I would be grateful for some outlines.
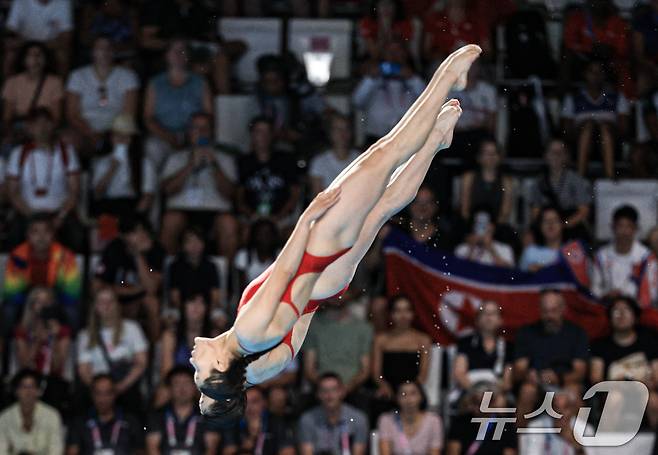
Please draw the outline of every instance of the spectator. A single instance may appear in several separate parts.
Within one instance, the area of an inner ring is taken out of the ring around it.
[[[141,26],[141,43],[147,59],[148,67],[157,66],[163,59],[169,40],[176,38],[183,38],[190,43],[190,62],[195,72],[208,77],[213,83],[214,92],[220,94],[230,93],[230,57],[236,57],[245,50],[245,45],[240,42],[229,42],[218,40],[217,13],[210,9],[212,3],[197,2],[190,0],[151,0],[143,2]]]
[[[200,112],[212,114],[212,103],[210,91],[204,79],[188,70],[189,56],[187,43],[183,40],[173,39],[169,44],[166,54],[167,70],[157,75],[151,79],[148,85],[145,98],[143,114],[145,124],[150,135],[146,143],[146,153],[159,171],[170,154],[179,149],[184,145],[185,132],[188,127],[193,115]]]
[[[378,388],[375,394],[377,398],[390,401],[394,399],[396,392],[404,383],[409,381],[420,384],[424,384],[427,378],[429,363],[429,352],[432,342],[428,335],[413,328],[415,314],[412,302],[406,296],[397,296],[390,300],[389,308],[390,320],[390,328],[385,332],[375,336],[372,351],[372,378]]]
[[[413,32],[413,27],[412,23],[405,15],[404,7],[401,1],[397,0],[371,0],[368,10],[368,15],[360,20],[358,26],[359,39],[368,59],[376,61],[380,60],[382,50],[386,49],[389,43],[397,40],[409,42],[412,38]]]
[[[306,146],[312,149],[316,148],[317,139],[323,137],[321,117],[328,109],[323,99],[307,79],[305,69],[292,54],[287,54],[283,57],[268,55],[264,56],[258,60],[259,79],[257,87],[255,103],[259,106],[258,114],[272,121],[274,141],[279,147],[288,151],[293,150],[303,151]]]
[[[93,403],[93,408],[87,413],[90,417],[79,417],[74,421],[68,434],[66,455],[82,455],[110,451],[117,454],[143,454],[144,442],[143,427],[134,416],[116,405],[116,401],[118,393],[114,380],[109,374],[100,374],[93,377],[90,384]]]
[[[480,64],[476,62],[469,70],[465,89],[461,91],[453,90],[449,93],[448,98],[455,98],[459,100],[463,112],[456,126],[452,144],[450,148],[456,156],[470,162],[480,149],[482,142],[494,137],[496,133],[498,105],[496,87],[480,77],[481,69]]]
[[[204,303],[209,303],[208,314],[213,320],[215,327],[223,331],[227,322],[227,315],[222,303],[226,290],[220,289],[219,273],[215,264],[205,255],[205,242],[203,234],[200,230],[189,226],[182,234],[182,252],[169,267],[168,273],[169,303],[173,308],[180,309],[181,303],[193,297],[201,295]]]
[[[15,75],[6,78],[2,90],[3,112],[2,123],[4,134],[4,144],[11,145],[19,144],[24,141],[26,134],[24,121],[30,112],[36,108],[45,108],[49,110],[54,120],[55,124],[59,124],[62,116],[62,103],[64,96],[64,91],[62,81],[57,75],[53,74],[50,59],[49,49],[42,43],[32,41],[24,44],[18,54]]]
[[[619,137],[623,137],[627,127],[629,112],[629,103],[623,95],[605,87],[605,78],[603,65],[596,61],[592,61],[585,68],[585,86],[572,95],[567,95],[564,101],[562,112],[566,131],[570,131],[577,142],[578,160],[578,171],[581,176],[586,175],[590,152],[596,138],[599,142],[602,156],[605,176],[612,179],[615,175],[614,160],[615,142]]]
[[[257,386],[248,389],[246,393],[247,397],[247,402],[244,416],[240,423],[226,431],[224,444],[223,455],[232,455],[240,453],[256,453],[276,455],[295,455],[295,440],[292,429],[281,417],[270,414],[267,408],[267,402],[262,389]]]
[[[577,415],[584,404],[580,398],[581,388],[573,385],[556,392],[552,401],[552,408],[561,416],[557,418],[544,413],[530,421],[528,428],[538,429],[534,432],[519,436],[519,452],[525,455],[574,455],[588,453],[579,442],[575,440],[573,430]],[[585,427],[582,434],[592,435],[595,429],[589,424],[585,423]],[[556,434],[548,434],[540,430],[549,427],[561,430]]]
[[[119,114],[113,121],[109,139],[104,145],[101,156],[96,157],[92,162],[92,183],[94,199],[93,211],[98,214],[106,214],[116,218],[125,214],[146,215],[152,207],[157,189],[157,176],[152,163],[144,155],[134,118],[124,114]]]
[[[335,371],[340,377],[343,384],[341,388],[350,399],[362,408],[366,408],[365,398],[362,392],[362,387],[370,377],[370,363],[373,333],[369,324],[354,317],[350,311],[347,303],[343,302],[340,306],[327,306],[316,315],[313,325],[306,338],[303,351],[304,376],[310,383],[318,385],[324,373]]]
[[[45,287],[54,291],[58,304],[62,305],[70,325],[75,328],[78,324],[79,312],[78,302],[81,294],[81,274],[73,253],[54,240],[54,234],[52,224],[49,217],[42,215],[35,215],[29,220],[27,232],[27,241],[18,246],[10,253],[4,277],[3,318],[7,329],[13,328],[18,321],[17,317],[23,309],[30,289],[37,286]]]
[[[14,339],[17,365],[19,369],[31,369],[41,375],[44,387],[42,397],[43,401],[55,407],[61,412],[68,406],[69,383],[64,377],[64,370],[70,355],[71,337],[71,329],[64,320],[60,305],[56,303],[55,296],[52,290],[44,287],[36,286],[29,293],[21,320],[14,332]]]
[[[480,410],[485,392],[493,392],[489,406],[498,408],[506,406],[505,395],[490,384],[482,384],[470,388],[464,399],[463,411],[452,420],[446,439],[446,455],[516,455],[517,447],[516,424],[506,422],[500,438],[491,437],[490,430],[482,440],[477,439],[479,425],[473,422],[472,418],[487,418],[506,417],[510,414],[493,413],[489,412],[484,413]],[[489,430],[494,427],[489,426]]]
[[[182,301],[182,316],[163,331],[160,341],[159,355],[160,378],[166,379],[170,372],[182,367],[189,368],[191,353],[196,337],[207,336],[211,334],[208,308],[202,294],[191,294]],[[156,409],[162,405],[171,397],[167,394],[170,390],[165,387],[159,387],[156,391],[154,399]],[[214,330],[214,335],[220,334],[219,330]]]
[[[359,152],[351,147],[352,143],[352,134],[350,122],[348,118],[339,114],[333,114],[330,120],[330,128],[329,135],[331,143],[331,148],[313,158],[310,164],[310,197],[313,197],[323,190],[353,161],[358,157]]]
[[[519,394],[517,406],[517,415],[520,415],[519,422],[525,423],[523,415],[532,411],[538,396],[539,386],[556,386],[572,384],[581,385],[585,378],[588,356],[588,343],[586,333],[580,328],[564,319],[566,304],[560,290],[546,289],[540,293],[540,321],[523,327],[518,330],[515,341],[515,359],[513,367],[514,378],[518,381],[523,381]]]
[[[216,432],[207,429],[200,417],[197,404],[198,394],[194,381],[193,372],[188,367],[178,367],[170,371],[166,378],[167,386],[170,390],[171,402],[161,410],[152,414],[149,418],[149,422],[146,437],[146,448],[148,454],[172,453],[184,453],[192,455],[219,453],[220,435]]]
[[[399,411],[384,414],[379,419],[377,427],[379,434],[379,454],[384,455],[391,455],[413,453],[435,455],[439,455],[443,446],[443,427],[439,416],[431,412],[426,411],[427,401],[422,387],[419,383],[411,381],[400,384],[397,390],[396,398]]]
[[[622,296],[611,298],[608,302],[607,312],[612,334],[596,341],[592,346],[592,356],[590,365],[590,380],[593,384],[607,380],[636,380],[648,383],[655,381],[658,370],[658,354],[652,341],[653,333],[639,326],[642,310],[633,298]]]
[[[565,229],[571,232],[573,236],[582,238],[588,234],[586,226],[588,222],[593,196],[589,182],[577,173],[567,167],[569,162],[569,151],[564,141],[560,139],[554,139],[549,142],[544,155],[546,166],[545,172],[541,176],[534,179],[529,197],[534,220],[543,206],[554,205],[564,219]]]
[[[462,337],[457,342],[457,353],[452,366],[452,373],[457,389],[457,393],[453,393],[453,400],[476,384],[484,382],[494,385],[499,391],[511,391],[512,381],[510,365],[512,361],[512,350],[510,344],[502,336],[502,322],[501,308],[495,301],[485,301],[480,306],[475,319],[476,333]]]
[[[462,175],[460,186],[460,212],[463,220],[473,219],[474,214],[479,211],[484,210],[493,215],[491,221],[496,225],[504,225],[509,223],[513,204],[512,178],[501,171],[502,154],[495,141],[490,139],[481,142],[477,158],[479,166],[475,171],[469,171]]]
[[[301,455],[309,455],[315,453],[344,453],[348,452],[354,455],[365,455],[369,438],[367,417],[360,411],[343,402],[346,392],[345,387],[339,375],[328,372],[317,379],[317,394],[321,404],[304,413],[300,418],[298,435]]]
[[[7,168],[8,191],[11,204],[16,213],[17,218],[14,222],[11,243],[15,245],[21,241],[25,232],[26,219],[36,212],[52,213],[54,227],[61,232],[63,243],[77,251],[84,251],[84,233],[76,214],[80,186],[79,166],[76,154],[72,147],[67,145],[56,138],[54,121],[50,111],[44,108],[35,108],[27,118],[27,127],[31,142],[15,148],[11,153]]]
[[[521,270],[535,272],[544,267],[552,265],[559,261],[563,242],[563,233],[564,223],[559,211],[556,207],[548,205],[542,208],[537,218],[539,231],[537,237],[537,242],[529,245],[524,249],[520,259],[519,265]]]
[[[189,149],[176,152],[169,156],[162,172],[162,189],[167,198],[161,233],[162,242],[169,254],[175,254],[180,233],[186,224],[195,224],[203,226],[216,239],[219,254],[232,258],[238,246],[238,228],[237,221],[231,213],[237,175],[237,171],[233,159],[226,154],[218,151],[213,147],[212,128],[212,117],[204,113],[198,113],[191,116],[188,132]]]
[[[408,52],[403,41],[393,40],[382,51],[383,55],[380,61],[373,62],[368,72],[359,83],[352,95],[352,102],[356,108],[364,111],[364,129],[367,144],[372,144],[391,130],[409,108],[425,87],[425,83],[414,71],[410,64]]]
[[[600,298],[613,295],[623,295],[635,298],[637,294],[637,284],[634,277],[641,265],[647,258],[650,252],[643,244],[636,239],[638,224],[638,211],[629,204],[616,209],[613,214],[612,224],[613,238],[612,242],[600,248],[595,255],[592,273],[592,292],[595,296]]]
[[[81,29],[81,41],[88,47],[92,47],[94,38],[98,36],[104,36],[109,39],[115,52],[116,58],[121,61],[132,60],[136,57],[139,37],[139,22],[137,12],[133,6],[124,0],[109,0],[104,2],[94,1],[84,5]]]
[[[654,341],[655,334],[650,331],[639,326],[642,310],[634,299],[627,297],[615,297],[608,302],[608,317],[612,333],[606,337],[595,342],[592,346],[592,356],[590,364],[590,382],[594,384],[604,381],[622,381],[629,380],[640,381],[647,385],[651,396],[646,412],[650,424],[653,429],[658,420],[658,414],[655,385],[658,378],[658,353]]]
[[[611,0],[586,0],[584,8],[576,10],[567,16],[565,21],[563,35],[564,50],[563,79],[568,83],[576,75],[581,74],[583,69],[595,60],[606,61],[614,73],[619,87],[626,87],[629,94],[633,83],[629,75],[630,31],[629,24],[619,15],[614,4]]]
[[[275,260],[281,248],[279,232],[277,226],[271,221],[267,219],[258,219],[251,223],[247,245],[238,251],[234,261],[233,266],[238,274],[239,285],[239,289],[243,289],[251,282],[267,269]]]
[[[111,38],[104,36],[99,36],[93,40],[92,57],[92,63],[72,72],[67,83],[67,119],[74,132],[78,148],[92,155],[98,153],[103,146],[104,137],[111,129],[114,119],[120,114],[135,116],[137,109],[137,95],[139,87],[139,82],[137,76],[132,70],[114,64],[115,56]]]
[[[486,56],[491,50],[489,25],[480,14],[470,14],[469,9],[474,5],[469,5],[469,0],[448,0],[441,11],[436,8],[426,16],[424,25],[425,33],[423,48],[424,58],[429,62],[431,68],[435,68],[452,52],[458,48],[470,43],[478,43]]]
[[[109,243],[103,251],[100,262],[97,266],[94,287],[110,286],[119,298],[121,302],[121,311],[124,317],[135,319],[140,315],[140,310],[145,310],[145,323],[150,340],[154,342],[159,337],[159,298],[162,280],[162,275],[165,253],[161,246],[154,240],[150,225],[144,217],[130,218],[125,217],[120,220],[119,227],[120,236]]]
[[[69,0],[43,0],[35,1],[13,0],[7,17],[6,30],[7,36],[4,40],[5,55],[4,74],[9,74],[8,68],[14,60],[16,50],[26,41],[38,41],[52,49],[56,58],[58,74],[64,75],[68,72],[72,47],[73,29],[73,19],[71,3]]]
[[[31,370],[21,370],[13,377],[12,386],[17,402],[6,409],[0,414],[0,453],[59,455],[63,453],[63,442],[62,437],[64,429],[60,416],[55,409],[40,401],[40,383],[41,379],[37,373]]]
[[[426,185],[422,185],[419,189],[415,198],[409,206],[408,212],[409,212],[408,222],[401,225],[401,228],[411,236],[415,241],[430,247],[436,248],[442,251],[451,251],[454,247],[454,242],[450,227],[443,218],[439,219],[438,215],[439,209],[437,198],[433,189]]]
[[[79,333],[77,343],[77,371],[83,385],[91,388],[94,394],[94,376],[105,373],[111,377],[112,401],[115,393],[123,407],[132,411],[139,411],[142,403],[140,386],[147,364],[148,343],[138,323],[122,318],[117,297],[111,288],[102,288],[96,292],[90,311],[88,327]]]
[[[455,251],[455,256],[481,264],[488,265],[493,265],[501,267],[514,267],[514,254],[512,248],[508,245],[494,240],[495,226],[489,213],[485,211],[477,211],[473,216],[471,223],[471,228],[466,238],[466,242],[458,245]]]
[[[273,124],[263,116],[253,119],[250,126],[251,136],[251,153],[240,158],[239,165],[239,179],[240,183],[237,193],[237,210],[251,222],[258,217],[269,217],[282,229],[288,227],[293,221],[294,214],[300,201],[301,191],[298,168],[291,156],[283,152],[277,152],[272,148]]]

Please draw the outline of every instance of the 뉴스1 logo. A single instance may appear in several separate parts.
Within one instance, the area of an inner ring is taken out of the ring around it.
[[[574,420],[572,429],[574,438],[580,445],[591,447],[616,447],[626,444],[638,433],[648,401],[649,393],[646,385],[638,381],[604,381],[590,387],[583,396],[584,400],[590,399],[600,392],[607,394],[597,428],[593,435],[585,435],[591,408],[587,407],[580,408]],[[480,424],[476,439],[481,441],[485,439],[489,427],[493,424],[494,428],[491,440],[500,440],[506,423],[515,423],[517,419],[514,415],[517,408],[490,407],[493,392],[485,391],[480,406],[480,412],[484,414],[496,414],[489,417],[472,417],[471,422]],[[556,392],[547,392],[542,403],[538,409],[523,416],[527,419],[533,419],[545,413],[554,419],[559,419],[564,417],[551,406]],[[562,429],[548,426],[517,428],[517,434],[559,434]],[[511,417],[499,417],[500,414],[511,414]]]

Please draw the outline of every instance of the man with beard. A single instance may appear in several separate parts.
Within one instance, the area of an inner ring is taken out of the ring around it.
[[[540,320],[522,328],[517,332],[515,346],[515,359],[513,369],[514,379],[520,383],[518,409],[521,421],[523,415],[533,411],[540,388],[557,387],[572,384],[581,385],[585,378],[588,356],[588,342],[586,333],[579,327],[563,319],[566,305],[560,290],[546,289],[540,293]]]

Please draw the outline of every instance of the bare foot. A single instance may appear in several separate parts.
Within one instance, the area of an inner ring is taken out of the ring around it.
[[[474,44],[470,44],[460,48],[449,55],[443,63],[439,66],[438,70],[445,71],[456,77],[456,81],[453,88],[457,90],[462,90],[466,87],[467,81],[467,74],[473,62],[478,58],[482,51],[480,47]]]
[[[462,110],[458,100],[452,99],[443,106],[436,119],[431,135],[436,137],[437,151],[449,148],[452,142],[455,125],[462,113]]]

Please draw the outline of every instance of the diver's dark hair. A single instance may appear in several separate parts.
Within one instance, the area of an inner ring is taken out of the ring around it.
[[[222,372],[216,369],[211,370],[210,374],[199,387],[200,392],[216,401],[201,411],[209,426],[216,428],[224,428],[236,422],[243,416],[246,406],[246,395],[245,391],[246,369],[249,364],[258,358],[264,353],[257,353],[235,359],[231,361],[227,370]]]

